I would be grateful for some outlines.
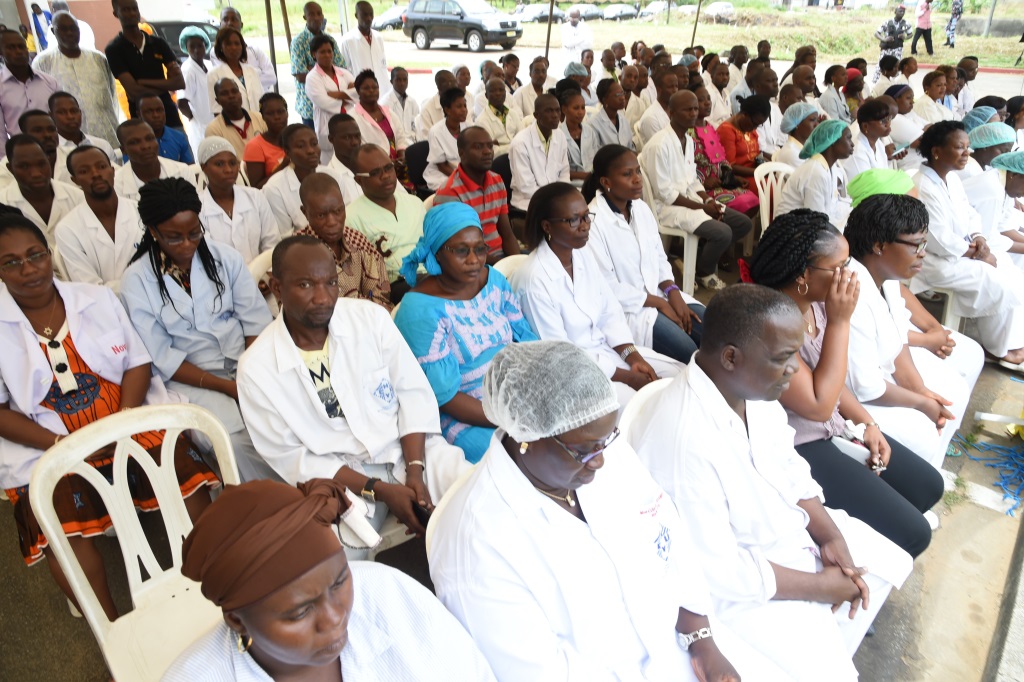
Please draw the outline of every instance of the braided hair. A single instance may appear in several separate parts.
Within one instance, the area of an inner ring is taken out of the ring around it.
[[[775,289],[781,289],[795,281],[806,270],[809,263],[815,259],[829,254],[842,234],[830,222],[826,214],[808,209],[801,208],[779,216],[772,223],[762,236],[749,263],[750,279],[755,283]]]
[[[851,257],[861,260],[874,249],[875,244],[892,243],[903,235],[914,234],[927,230],[929,225],[929,216],[926,206],[918,199],[907,195],[879,194],[863,200],[850,214],[844,234],[849,244]]]
[[[143,225],[147,228],[136,252],[131,259],[132,263],[147,256],[156,274],[162,302],[172,302],[162,275],[163,267],[163,253],[153,234],[157,227],[181,212],[193,212],[198,216],[202,209],[202,204],[195,188],[192,184],[181,178],[175,177],[150,181],[141,188],[138,209]],[[204,237],[199,240],[197,251],[206,276],[214,283],[217,293],[215,305],[219,305],[222,298],[225,286],[217,270],[217,263]]]

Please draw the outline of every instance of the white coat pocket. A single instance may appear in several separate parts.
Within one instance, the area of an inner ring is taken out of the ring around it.
[[[371,408],[383,413],[391,414],[397,412],[398,406],[397,396],[391,381],[388,369],[384,367],[362,373],[362,388],[369,401]]]

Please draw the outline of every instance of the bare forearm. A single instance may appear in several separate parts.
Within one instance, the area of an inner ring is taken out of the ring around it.
[[[143,404],[151,382],[152,376],[151,364],[147,363],[130,369],[123,374],[121,384],[121,395],[119,409],[134,408]]]
[[[184,361],[171,378],[181,383],[199,388],[216,391],[233,397],[235,393],[235,382],[220,377],[214,374],[201,369],[190,362]]]
[[[59,434],[52,432],[36,423],[27,416],[10,409],[5,403],[0,409],[0,438],[28,447],[41,450],[45,450],[54,445],[56,438]]]
[[[814,542],[819,546],[828,543],[837,537],[841,537],[841,533],[817,496],[801,500],[797,503],[809,516],[807,530]]]
[[[481,401],[474,398],[463,392],[459,392],[445,404],[440,406],[440,410],[450,415],[458,421],[475,426],[490,427],[496,426],[489,421],[483,411]]]

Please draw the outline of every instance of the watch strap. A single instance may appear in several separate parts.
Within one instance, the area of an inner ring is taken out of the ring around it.
[[[713,636],[710,627],[703,627],[694,632],[688,634],[677,632],[677,639],[680,645],[684,650],[688,650],[691,645],[695,642],[702,639],[710,638]]]
[[[372,501],[375,501],[374,485],[380,481],[380,479],[371,477],[366,482],[361,492],[362,497]]]

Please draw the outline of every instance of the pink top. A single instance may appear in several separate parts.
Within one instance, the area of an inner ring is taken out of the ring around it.
[[[702,127],[695,126],[694,130],[696,134],[704,144],[704,151],[711,163],[721,163],[727,161],[725,148],[716,130],[709,123]]]
[[[918,5],[916,10],[917,22],[917,27],[923,29],[932,29],[931,12],[931,3],[921,0]]]
[[[787,409],[789,425],[795,430],[794,444],[799,445],[814,441],[827,439],[840,434],[845,430],[845,421],[839,413],[837,404],[830,419],[825,422],[808,420]],[[813,338],[809,335],[805,335],[805,340],[800,350],[800,356],[813,372],[819,361],[822,349],[823,338],[827,320],[823,303],[812,303],[811,307],[815,318],[817,333]]]

